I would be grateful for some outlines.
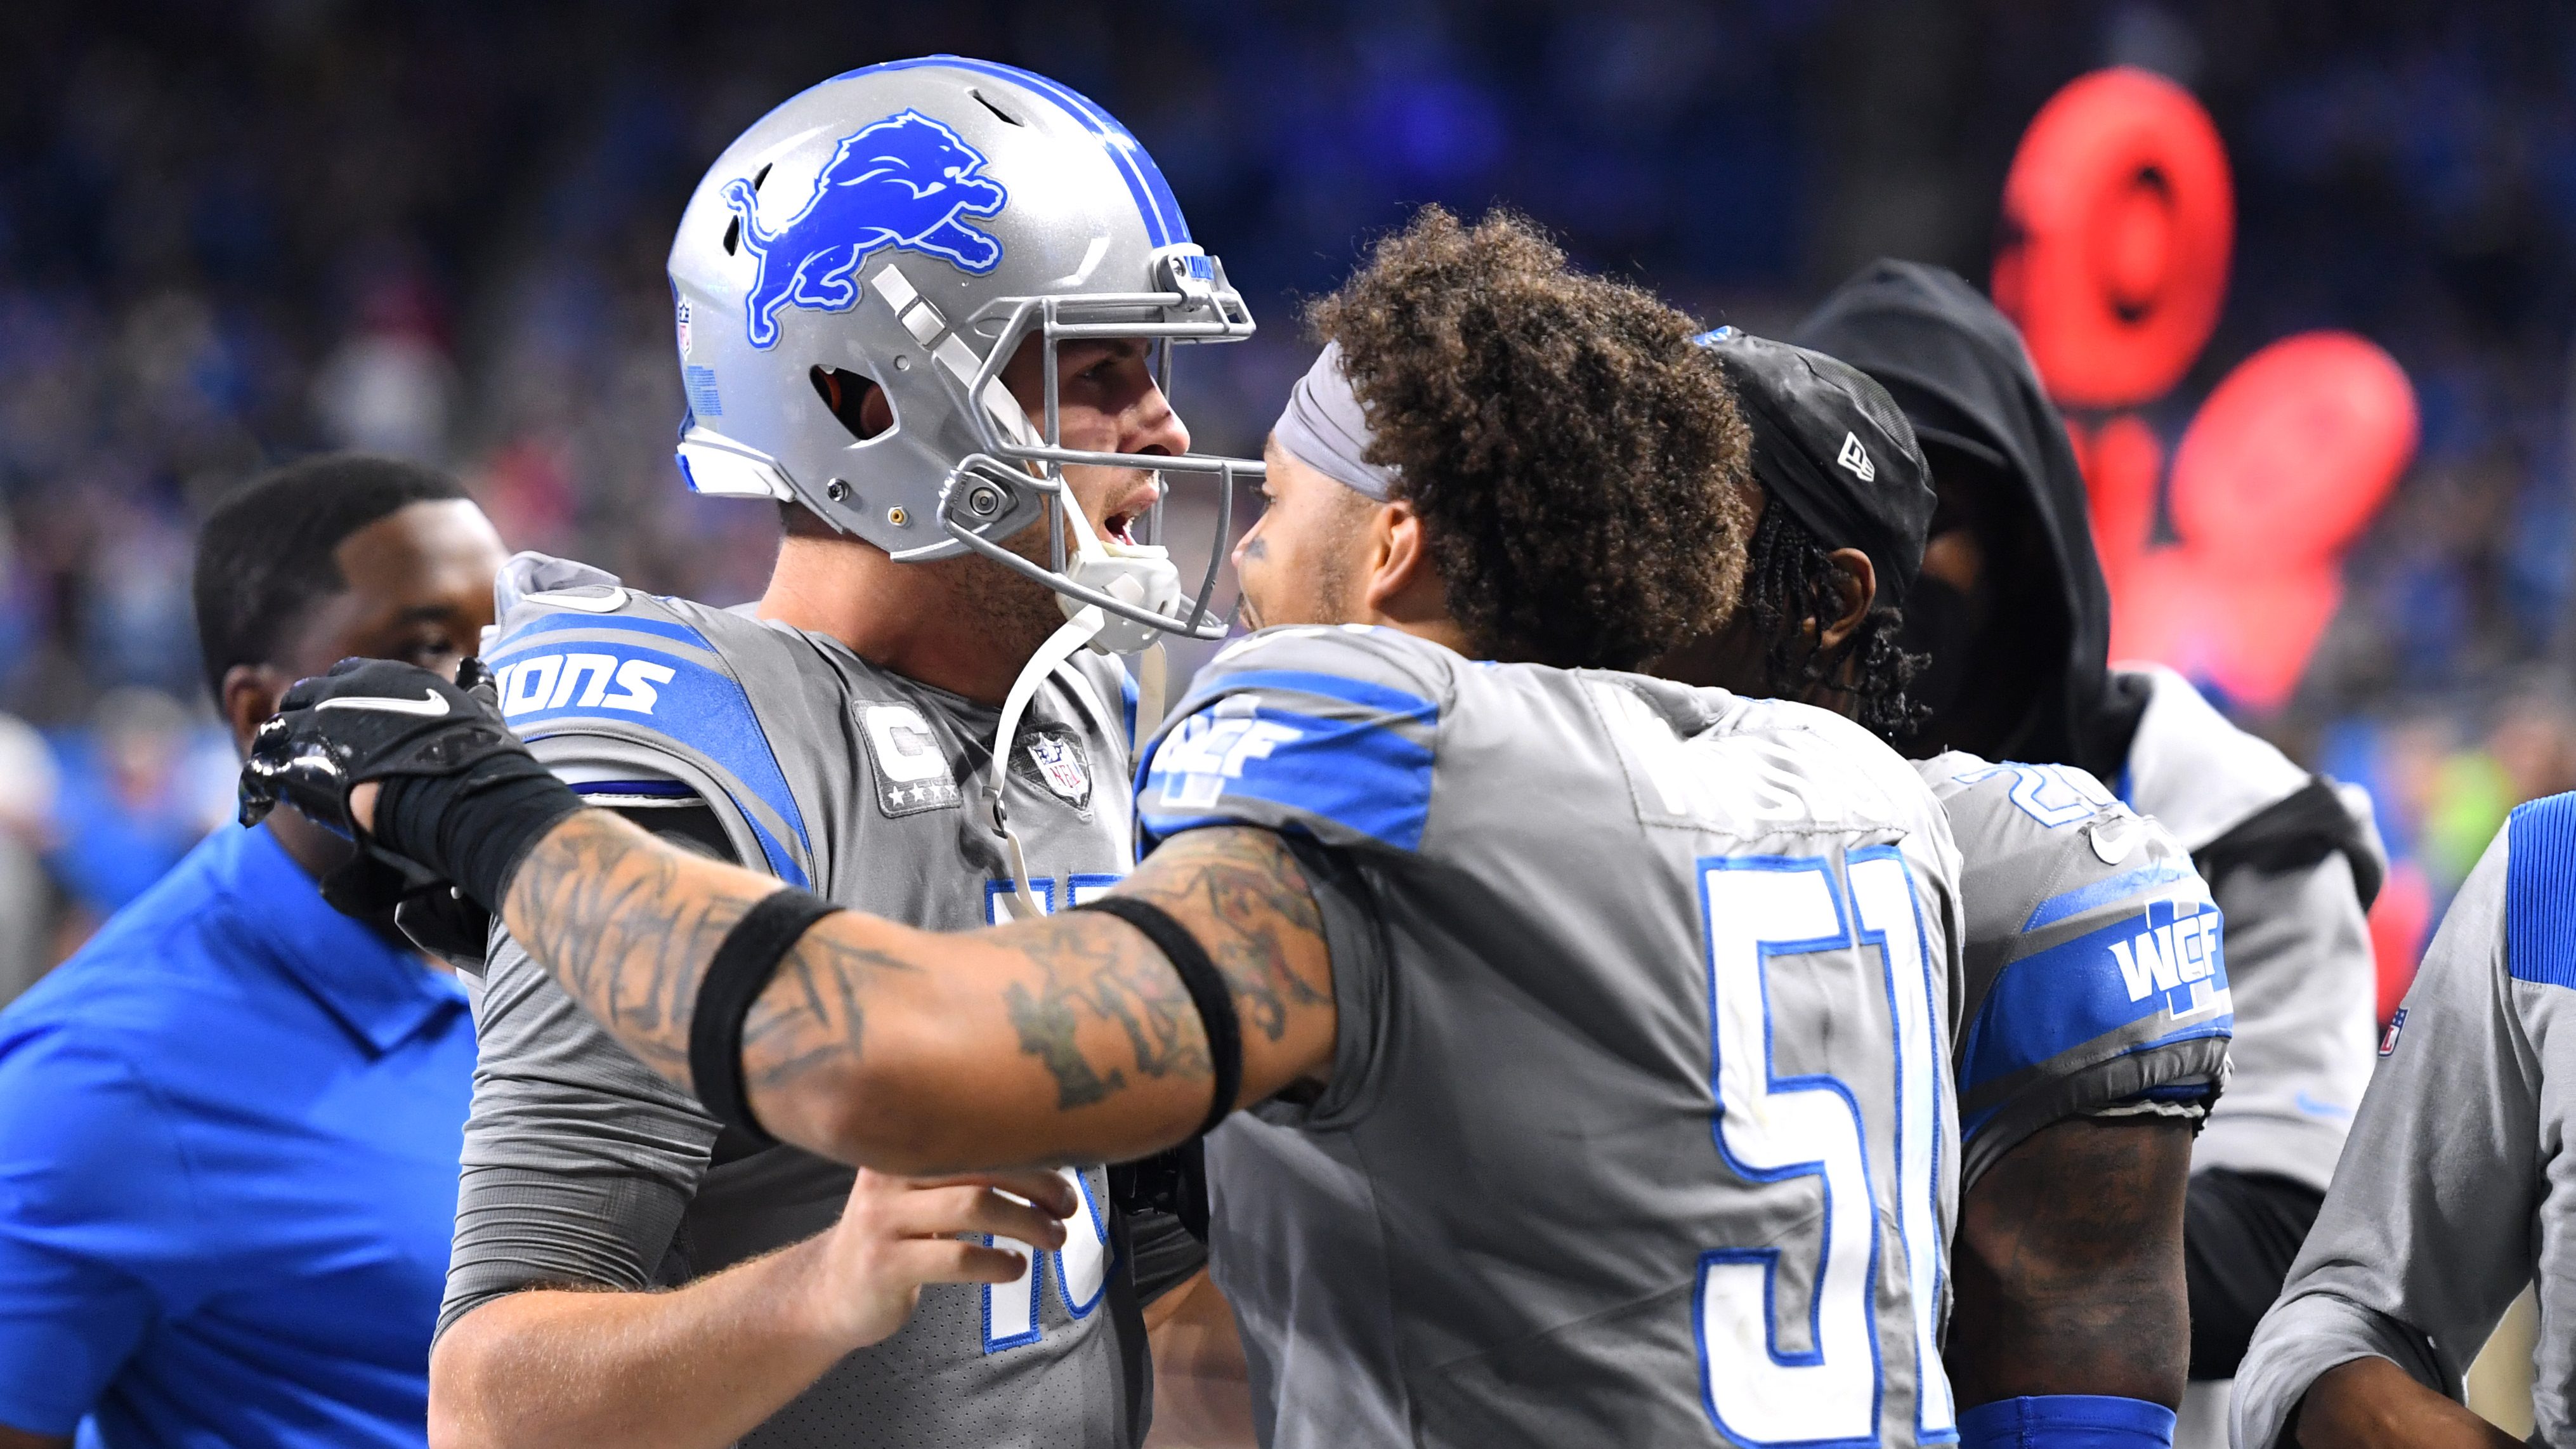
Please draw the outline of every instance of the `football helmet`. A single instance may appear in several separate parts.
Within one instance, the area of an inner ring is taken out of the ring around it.
[[[1137,457],[1065,448],[1058,433],[1057,343],[1084,338],[1149,339],[1167,393],[1173,345],[1248,338],[1255,321],[1218,260],[1199,248],[1155,162],[1120,123],[1071,88],[1018,68],[944,55],[855,69],[797,94],[751,126],[717,158],[688,203],[668,260],[687,410],[678,446],[679,468],[698,493],[790,499],[904,562],[978,553],[1054,588],[1070,619],[1088,606],[1104,611],[1087,644],[1132,654],[1167,632],[1219,639],[1227,622],[1208,608],[1229,527],[1234,480],[1261,477],[1259,461],[1202,454],[1152,459],[1164,482],[1191,476],[1216,482],[1217,532],[1196,597],[1185,599],[1162,541],[1159,500],[1135,540],[1098,537],[1062,481],[1065,465],[1137,466]],[[1042,339],[1044,405],[1025,410],[998,377],[1029,338]],[[846,400],[881,389],[893,425],[863,439]],[[1032,563],[1001,543],[1043,517],[1050,528],[1049,564]]]

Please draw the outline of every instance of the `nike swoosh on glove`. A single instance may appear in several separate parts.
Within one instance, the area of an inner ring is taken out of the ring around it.
[[[324,676],[297,681],[281,699],[279,712],[260,726],[240,778],[239,820],[254,826],[281,802],[353,840],[363,835],[349,815],[348,796],[357,784],[402,775],[452,775],[495,753],[526,753],[494,704],[427,670],[404,662],[342,659]]]
[[[496,909],[510,871],[552,824],[582,807],[579,798],[540,765],[505,724],[486,668],[469,658],[453,683],[419,667],[391,661],[348,659],[320,678],[301,680],[282,697],[280,712],[260,726],[240,778],[240,820],[254,825],[282,802],[358,843],[359,853],[323,881],[325,899],[348,914],[371,915],[452,884],[486,910]],[[369,831],[360,829],[349,814],[349,792],[368,781],[384,782]]]

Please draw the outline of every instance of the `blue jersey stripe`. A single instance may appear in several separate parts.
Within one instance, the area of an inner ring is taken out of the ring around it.
[[[600,780],[575,782],[571,787],[578,795],[613,795],[662,798],[695,798],[698,792],[678,780],[660,780]]]
[[[2509,816],[2505,925],[2507,967],[2512,979],[2576,989],[2576,897],[2569,892],[2576,883],[2576,794],[2562,794],[2519,805]]]
[[[2171,902],[2151,902],[2139,913],[2003,967],[1966,1035],[1958,1072],[1962,1095],[2167,1012],[2188,1013],[2196,1002],[2227,988],[2216,908],[2181,911]],[[2231,1032],[2232,1014],[2219,1011],[2185,1023],[2156,1040],[2160,1043]],[[2177,966],[2187,953],[2201,975],[2194,981],[2152,973],[2151,959]]]
[[[2194,873],[2188,866],[2176,861],[2160,861],[2120,875],[2095,882],[2044,900],[2032,912],[2021,928],[2026,933],[2154,886],[2186,878]]]
[[[1435,756],[1428,745],[1377,724],[1264,708],[1251,717],[1194,716],[1158,744],[1137,801],[1140,838],[1155,841],[1189,829],[1217,823],[1241,823],[1281,829],[1324,824],[1407,851],[1418,850],[1427,824]]]

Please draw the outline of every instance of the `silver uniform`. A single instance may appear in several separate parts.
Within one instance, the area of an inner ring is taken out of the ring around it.
[[[592,585],[533,595],[509,609],[488,659],[498,672],[505,713],[539,756],[591,799],[653,824],[657,814],[711,808],[731,855],[838,903],[934,930],[983,926],[1011,910],[1010,874],[994,839],[965,808],[986,779],[996,711],[872,666],[829,637],[621,588]],[[676,1285],[823,1230],[835,1221],[852,1183],[851,1170],[784,1146],[761,1150],[718,1124],[614,1042],[504,935],[498,935],[476,1014],[480,1049],[441,1332],[479,1304],[527,1287],[575,1283],[633,1290]],[[753,1446],[994,1445],[1127,1449],[1143,1439],[1150,1383],[1122,1216],[1112,1211],[1102,1170],[1079,1174],[1088,1212],[1075,1217],[1064,1250],[1033,1255],[1031,1275],[1004,1287],[933,1285],[898,1335],[850,1356],[742,1442]],[[1104,891],[1130,864],[1129,724],[1116,665],[1096,660],[1050,679],[1021,734],[1008,803],[1045,905]]]
[[[2277,1302],[2259,1325],[2235,1382],[2235,1443],[2268,1449],[2319,1374],[2367,1355],[2390,1359],[2424,1384],[2459,1399],[2465,1371],[2514,1297],[2536,1279],[2541,1317],[2533,1403],[2536,1445],[2576,1443],[2576,1156],[2568,1131],[2576,1119],[2576,796],[2560,795],[2519,807],[2458,893],[2381,1045],[2376,1069],[2325,1202]]]
[[[2228,925],[2227,953],[2236,1011],[2228,1086],[2194,1148],[2193,1167],[2280,1174],[2325,1190],[2371,1070],[2376,967],[2353,867],[2339,854],[2281,871],[2245,865],[2223,873],[2212,889]],[[2181,677],[2166,669],[2123,667],[2119,673],[2145,677],[2151,690],[2118,785],[2123,800],[2163,824],[2195,856],[2251,816],[2308,785],[2312,777],[2274,747],[2227,722]],[[2365,802],[2343,795],[2372,851],[2378,848]]]
[[[2067,765],[1998,764],[1953,751],[1915,766],[1945,808],[1964,865],[1965,983],[1957,1059],[1963,1189],[2030,1133],[2070,1117],[2138,1112],[2201,1114],[2225,1077],[2232,1007],[2219,911],[2188,856],[2165,828],[2132,812],[2087,772]]]
[[[1959,982],[1957,859],[1941,809],[1906,763],[1850,722],[1815,709],[1623,675],[1472,662],[1436,645],[1383,629],[1277,628],[1220,653],[1155,742],[1138,796],[1141,840],[1227,824],[1278,830],[1302,853],[1325,915],[1339,1025],[1329,1084],[1314,1098],[1237,1115],[1209,1139],[1214,1271],[1242,1326],[1263,1442],[1276,1448],[1756,1444],[1808,1440],[1907,1446],[1948,1437],[1955,1419],[1937,1350],[1958,1151],[1945,1064]]]

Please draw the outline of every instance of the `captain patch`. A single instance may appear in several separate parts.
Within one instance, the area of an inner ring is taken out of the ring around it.
[[[962,798],[953,767],[930,725],[915,707],[905,704],[871,704],[861,706],[861,722],[875,768],[878,803],[885,814],[891,818],[959,805]]]

